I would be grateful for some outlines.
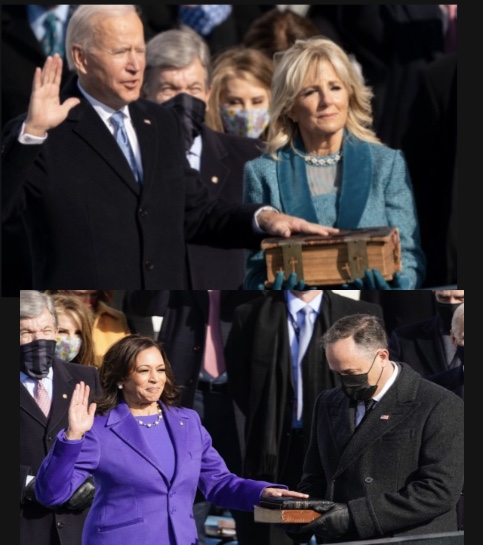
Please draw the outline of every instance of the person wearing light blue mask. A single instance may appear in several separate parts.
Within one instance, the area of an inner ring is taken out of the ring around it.
[[[234,47],[225,51],[214,60],[213,67],[211,93],[208,104],[206,119],[206,124],[211,128],[216,131],[265,140],[270,120],[270,107],[271,95],[270,88],[273,72],[273,61],[256,48]]]

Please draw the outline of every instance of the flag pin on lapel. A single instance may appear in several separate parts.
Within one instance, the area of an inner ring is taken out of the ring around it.
[[[386,414],[384,414],[380,416],[380,419],[383,420],[388,420],[390,416]]]
[[[144,123],[149,124],[150,126],[151,122],[149,119],[148,119],[144,119]]]

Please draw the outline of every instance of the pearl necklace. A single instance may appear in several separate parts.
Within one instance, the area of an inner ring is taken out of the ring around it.
[[[326,158],[323,156],[318,156],[311,154],[304,155],[300,153],[298,153],[309,165],[318,166],[333,165],[339,162],[342,157],[342,151],[339,151],[334,154],[330,155]]]
[[[162,418],[163,418],[162,411],[161,407],[158,404],[158,416],[156,420],[152,423],[146,423],[141,420],[136,419],[139,425],[144,426],[148,428],[158,425]]]

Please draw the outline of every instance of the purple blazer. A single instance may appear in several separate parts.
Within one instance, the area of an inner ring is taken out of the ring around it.
[[[274,483],[243,479],[229,472],[223,460],[213,447],[211,439],[195,411],[184,408],[167,408],[161,403],[164,418],[173,439],[176,461],[175,473],[170,483],[164,475],[156,456],[126,404],[122,402],[106,416],[97,416],[91,429],[81,441],[65,441],[62,430],[42,464],[36,478],[35,492],[39,501],[48,506],[54,506],[65,502],[89,474],[93,476],[96,488],[95,497],[83,530],[82,545],[157,545],[161,544],[180,545],[195,545],[199,542],[192,507],[198,485],[208,501],[226,508],[251,511],[258,502],[263,488]]]

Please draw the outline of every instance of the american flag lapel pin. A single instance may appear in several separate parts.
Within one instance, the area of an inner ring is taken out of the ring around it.
[[[383,420],[387,420],[391,417],[389,415],[385,414],[384,414],[380,416],[380,419]]]

